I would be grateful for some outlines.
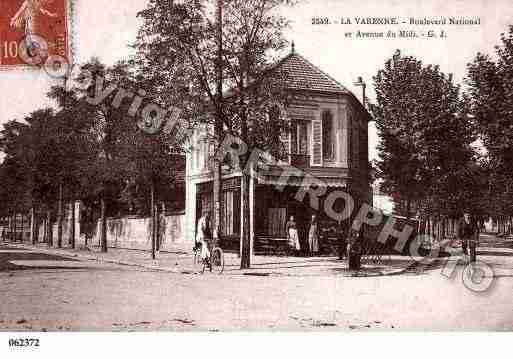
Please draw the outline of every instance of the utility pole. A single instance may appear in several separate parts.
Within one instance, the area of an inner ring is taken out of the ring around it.
[[[156,219],[155,192],[155,185],[154,180],[152,174],[151,185],[151,219],[152,223],[151,228],[152,228],[151,233],[151,251],[152,259],[155,260],[156,258],[156,238],[157,234],[156,227]]]
[[[223,0],[217,0],[216,22],[217,24],[217,51],[216,68],[217,72],[216,85],[216,115],[214,127],[215,149],[218,150],[223,130],[223,106],[222,108],[223,96],[222,92],[223,88],[223,77],[222,54],[223,49],[222,40],[222,14]],[[213,162],[214,166],[213,183],[213,228],[212,232],[214,241],[217,243],[219,237],[220,225],[221,203],[221,159],[218,153],[215,153]]]
[[[362,87],[362,104],[365,109],[366,107],[366,83],[364,82],[362,76],[358,77],[357,81],[352,84],[356,86]]]
[[[71,203],[71,223],[70,238],[69,243],[72,249],[75,249],[76,242],[75,241],[75,219],[76,221],[75,212],[75,202],[74,189],[71,185],[71,197],[70,195]],[[64,78],[65,103],[65,109],[69,109],[68,102],[68,91],[71,91],[70,82],[69,82],[71,74],[69,70]],[[75,128],[73,125],[72,130],[73,138],[75,135]],[[74,66],[71,64],[69,68],[70,69]]]
[[[62,233],[63,201],[63,191],[62,178],[59,184],[59,190],[58,207],[57,228],[57,247],[60,248],[62,247]]]

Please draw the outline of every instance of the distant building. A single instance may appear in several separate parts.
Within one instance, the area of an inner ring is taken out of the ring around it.
[[[378,183],[377,183],[372,186],[373,192],[373,207],[380,210],[385,214],[387,214],[391,215],[394,211],[394,205],[392,197],[389,196],[383,193],[380,189],[380,187]]]

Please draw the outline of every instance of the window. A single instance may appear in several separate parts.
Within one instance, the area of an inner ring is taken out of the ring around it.
[[[223,231],[222,231],[224,235],[231,235],[234,233],[233,230],[233,192],[224,192],[223,195],[223,217],[222,215],[223,220],[222,227]]]
[[[309,153],[309,130],[308,132],[309,122],[307,121],[296,121],[292,124],[291,135],[291,154],[308,155]]]
[[[281,237],[286,236],[285,230],[286,218],[286,208],[268,208],[268,233],[270,236]]]
[[[322,134],[323,156],[324,160],[333,160],[335,156],[334,136],[333,125],[333,116],[331,111],[323,111],[322,116]]]
[[[305,121],[300,121],[298,124],[298,154],[305,155],[309,154],[308,153],[309,142],[308,139],[308,131],[307,122]]]
[[[227,191],[222,193],[222,199],[223,203],[222,207],[221,224],[221,230],[222,234],[226,236],[230,236],[237,235],[240,230],[240,192],[236,191]]]

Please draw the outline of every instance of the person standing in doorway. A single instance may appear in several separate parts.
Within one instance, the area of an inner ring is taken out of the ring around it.
[[[355,218],[352,227],[349,229],[347,241],[347,248],[348,268],[351,270],[360,270],[361,266],[361,259],[364,236],[363,224],[361,222],[359,218]]]
[[[290,216],[289,220],[286,224],[286,228],[287,238],[291,247],[296,251],[296,254],[298,254],[301,248],[300,248],[298,231],[294,216]]]
[[[479,235],[477,225],[475,221],[468,212],[465,212],[460,220],[458,224],[458,238],[461,240],[463,253],[470,256],[470,262],[476,262],[476,253],[477,239]]]
[[[313,255],[319,252],[319,232],[318,221],[316,215],[312,215],[308,237],[308,242],[310,253],[310,255]]]

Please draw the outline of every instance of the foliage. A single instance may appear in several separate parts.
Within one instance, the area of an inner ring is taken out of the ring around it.
[[[381,159],[377,162],[378,174],[383,180],[383,190],[406,202],[405,215],[409,217],[414,202],[417,210],[429,214],[455,216],[460,208],[471,206],[467,195],[474,180],[468,168],[477,162],[471,144],[475,138],[469,118],[466,113],[464,104],[461,100],[459,87],[453,83],[452,76],[443,74],[437,66],[425,65],[419,60],[410,56],[402,56],[398,50],[374,78],[377,103],[371,107],[381,138],[378,148]],[[461,186],[464,181],[468,181],[468,186]]]
[[[489,175],[488,180],[489,198],[486,206],[494,217],[509,217],[513,215],[512,197],[513,193],[513,180],[510,175],[513,168],[513,32],[513,26],[510,26],[508,32],[500,36],[501,44],[496,47],[495,59],[486,54],[478,53],[472,63],[467,66],[468,104],[481,140],[487,151],[487,167]]]

